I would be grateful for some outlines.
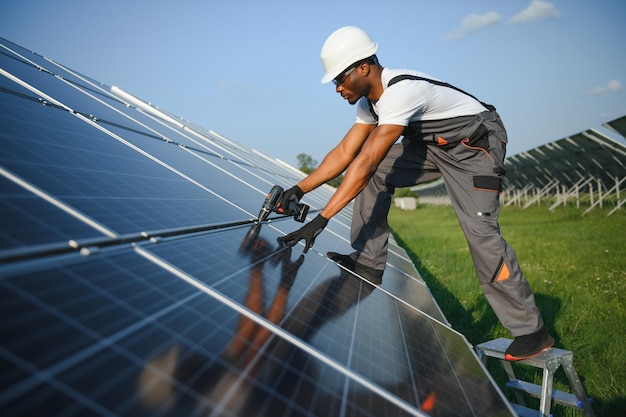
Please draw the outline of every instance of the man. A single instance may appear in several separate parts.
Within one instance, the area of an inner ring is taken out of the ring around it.
[[[306,253],[330,219],[356,197],[351,227],[351,240],[355,253],[344,255],[328,252],[328,257],[366,278],[381,278],[386,264],[389,231],[387,217],[395,187],[407,187],[442,177],[468,244],[475,267],[485,295],[502,324],[509,329],[514,338],[504,357],[508,360],[519,360],[535,356],[554,344],[554,339],[548,334],[529,285],[520,269],[515,253],[502,237],[498,224],[499,202],[507,137],[505,129],[494,107],[483,103],[462,90],[416,71],[382,68],[375,54],[379,46],[361,29],[350,26],[339,29],[329,36],[322,48],[321,59],[326,72],[321,83],[333,81],[339,94],[351,104],[357,104],[356,122],[337,146],[329,152],[317,169],[284,194],[279,206],[286,207],[289,200],[299,201],[303,195],[346,171],[341,185],[318,216],[299,230],[278,239],[290,247],[304,238]]]

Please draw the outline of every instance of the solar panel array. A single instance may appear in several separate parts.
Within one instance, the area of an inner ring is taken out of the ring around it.
[[[367,281],[344,270],[323,255],[326,250],[348,253],[350,207],[333,218],[310,252],[277,246],[276,238],[301,226],[292,219],[275,215],[262,223],[255,222],[263,199],[273,184],[289,187],[303,177],[301,173],[248,148],[129,97],[122,90],[109,87],[6,40],[0,39],[0,288],[2,292],[0,336],[0,414],[4,416],[284,416],[446,416],[511,416],[512,410],[462,335],[452,330],[404,251],[392,242],[388,266],[381,283]],[[312,207],[309,220],[332,194],[331,187],[322,187],[302,200]]]
[[[615,182],[616,178],[621,179],[626,177],[626,146],[593,129],[585,131],[512,156],[506,159],[505,166],[507,173],[505,179],[505,186],[520,189],[529,186],[541,188],[552,182],[556,182],[562,186],[571,187],[582,180],[589,178],[602,182],[606,188],[610,188]]]

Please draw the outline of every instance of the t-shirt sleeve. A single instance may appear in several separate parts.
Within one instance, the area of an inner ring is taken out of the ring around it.
[[[355,123],[368,124],[376,124],[378,123],[372,114],[370,110],[368,101],[366,97],[362,97],[357,104],[357,112],[356,119]]]
[[[408,126],[409,122],[417,115],[424,112],[425,105],[425,101],[424,97],[417,88],[417,84],[409,83],[409,85],[405,85],[400,88],[394,88],[401,86],[395,85],[387,88],[377,103],[376,108],[379,118],[378,125],[389,124]]]

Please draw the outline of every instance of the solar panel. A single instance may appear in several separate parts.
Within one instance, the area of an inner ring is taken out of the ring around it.
[[[613,131],[620,134],[623,138],[626,138],[626,115],[611,121],[604,124],[604,126]]]
[[[505,162],[506,173],[504,185],[522,189],[530,184],[536,187],[544,187],[557,180],[560,185],[568,187],[574,186],[577,182],[587,178],[593,178],[597,181],[601,181],[605,187],[610,188],[615,182],[616,177],[622,179],[626,174],[626,146],[592,129],[591,129],[507,158]]]
[[[266,191],[274,184],[290,186],[304,175],[249,148],[162,111],[8,41],[0,39],[0,288],[2,292],[0,412],[3,416],[172,416],[176,415],[221,416],[422,416],[426,415],[509,416],[514,413],[462,335],[452,330],[404,251],[393,241],[383,282],[370,282],[344,270],[317,251],[348,252],[350,206],[336,216],[308,254],[278,246],[275,239],[300,226],[291,219],[276,215],[261,224],[255,221]],[[331,187],[322,187],[304,197],[313,215],[333,193]]]

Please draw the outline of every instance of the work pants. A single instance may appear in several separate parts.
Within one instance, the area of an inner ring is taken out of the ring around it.
[[[533,293],[519,266],[515,252],[502,237],[498,221],[500,210],[499,195],[507,137],[504,127],[497,113],[493,111],[474,115],[462,129],[467,132],[483,131],[488,134],[478,141],[468,139],[457,140],[442,147],[435,142],[405,136],[401,142],[393,145],[364,190],[356,197],[351,227],[351,241],[355,252],[351,255],[357,262],[378,270],[384,269],[386,263],[389,233],[387,218],[395,188],[411,186],[442,177],[459,222],[468,244],[477,274],[485,295],[501,323],[515,336],[531,334],[543,327],[543,321],[535,302]]]

